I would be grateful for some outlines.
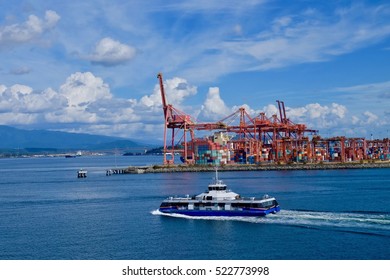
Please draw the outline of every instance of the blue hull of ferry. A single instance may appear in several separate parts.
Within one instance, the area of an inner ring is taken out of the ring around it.
[[[264,210],[238,210],[240,211],[234,210],[184,210],[172,208],[160,208],[159,211],[163,213],[170,214],[178,214],[190,216],[200,216],[205,217],[209,216],[240,217],[258,217],[265,216],[268,214],[275,213],[280,211],[280,207],[279,206]]]

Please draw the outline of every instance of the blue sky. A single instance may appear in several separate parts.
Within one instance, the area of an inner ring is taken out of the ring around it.
[[[218,121],[244,105],[252,116],[264,111],[268,117],[276,112],[276,100],[283,100],[287,108],[287,116],[296,123],[304,123],[325,137],[344,135],[351,137],[384,138],[389,136],[390,118],[390,6],[387,1],[282,1],[253,0],[245,1],[226,0],[168,1],[74,0],[62,1],[50,0],[10,1],[0,0],[0,124],[30,129],[46,129],[99,134],[137,139],[162,139],[163,117],[156,75],[162,71],[165,80],[168,102],[200,121]]]

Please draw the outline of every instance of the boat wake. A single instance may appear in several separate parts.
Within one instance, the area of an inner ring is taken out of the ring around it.
[[[353,228],[355,231],[360,229],[363,231],[367,229],[376,230],[380,230],[385,233],[390,231],[390,214],[384,213],[379,214],[365,213],[351,213],[329,212],[304,211],[298,210],[282,210],[275,215],[268,215],[265,217],[194,217],[177,214],[169,214],[163,213],[158,210],[154,210],[151,214],[180,218],[200,220],[220,220],[237,221],[253,223],[270,224],[277,224],[302,227],[312,228],[335,227],[341,229],[349,229]]]

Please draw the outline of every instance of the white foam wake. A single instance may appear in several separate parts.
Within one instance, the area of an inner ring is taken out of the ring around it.
[[[376,229],[387,230],[390,232],[390,214],[377,214],[355,213],[323,212],[302,211],[294,210],[282,210],[275,215],[271,214],[264,217],[196,217],[177,214],[169,214],[163,213],[158,210],[153,210],[152,214],[172,217],[199,220],[223,220],[247,222],[253,223],[278,224],[302,226],[310,226],[323,227],[327,226],[332,227],[349,228]]]

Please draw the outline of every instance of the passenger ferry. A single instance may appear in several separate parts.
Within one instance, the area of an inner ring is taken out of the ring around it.
[[[251,197],[246,198],[242,197],[238,194],[227,189],[227,185],[218,179],[218,173],[216,170],[216,175],[215,182],[208,186],[208,190],[198,195],[190,197],[189,195],[182,197],[170,197],[164,200],[159,207],[159,212],[170,214],[179,214],[191,216],[264,216],[271,213],[275,213],[280,211],[280,207],[275,198],[265,195],[261,198]]]

